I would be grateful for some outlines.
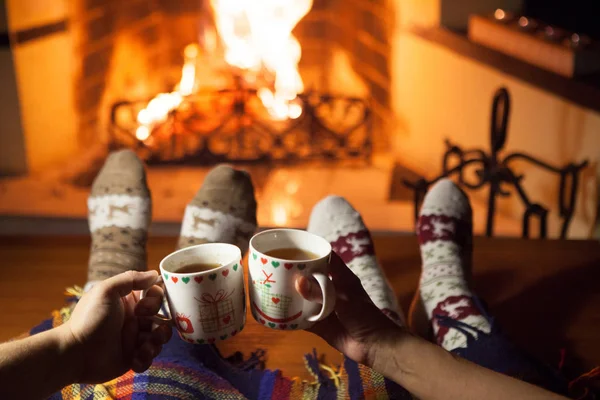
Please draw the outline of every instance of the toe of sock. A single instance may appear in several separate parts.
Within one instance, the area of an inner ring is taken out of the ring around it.
[[[342,235],[352,232],[356,232],[365,229],[365,226],[360,215],[345,198],[338,196],[328,196],[320,201],[314,206],[309,219],[308,231],[319,235],[331,241]]]
[[[92,186],[91,195],[121,194],[126,194],[145,197],[149,195],[146,180],[144,165],[134,152],[130,150],[119,150],[109,154],[102,168],[98,174]]]
[[[469,201],[466,195],[455,183],[448,179],[442,179],[432,186],[425,196],[421,210],[420,215],[445,215],[456,218],[463,219],[463,218],[470,219],[471,209]]]
[[[250,176],[247,172],[235,169],[227,165],[219,165],[211,170],[207,175],[202,185],[196,194],[191,204],[199,207],[205,207],[217,211],[233,215],[249,222],[256,223],[256,211],[257,205],[254,191],[254,187]]]
[[[144,164],[133,151],[127,149],[125,150],[121,150],[110,153],[106,160],[103,168],[101,172],[110,173],[117,173],[126,174],[134,176],[140,176],[144,175]]]

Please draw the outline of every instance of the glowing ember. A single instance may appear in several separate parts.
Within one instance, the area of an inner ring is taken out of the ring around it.
[[[274,91],[264,88],[260,89],[258,95],[272,117],[278,119],[298,118],[303,113],[296,96],[303,91],[303,83],[298,70],[298,65],[301,55],[301,47],[296,38],[292,35],[292,31],[298,22],[308,13],[312,6],[312,0],[212,0],[211,3],[214,10],[217,28],[225,47],[225,59],[228,64],[244,70],[259,72],[264,68],[271,74],[274,81]]]
[[[169,93],[162,93],[157,95],[147,104],[146,108],[140,110],[137,116],[137,122],[140,124],[136,130],[136,139],[144,141],[150,137],[153,127],[157,124],[166,120],[170,112],[178,107],[182,102],[184,97],[193,93],[196,83],[195,77],[196,69],[196,62],[198,55],[198,46],[195,44],[187,45],[184,51],[185,61],[182,70],[182,76],[176,91]]]

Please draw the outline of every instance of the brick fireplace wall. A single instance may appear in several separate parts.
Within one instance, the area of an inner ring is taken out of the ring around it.
[[[179,78],[182,62],[182,51],[185,45],[198,40],[202,11],[208,4],[200,0],[59,0],[2,0],[0,7],[7,21],[0,32],[4,54],[1,67],[8,72],[1,77],[4,88],[16,87],[16,91],[8,100],[8,90],[2,102],[5,109],[18,105],[18,111],[9,113],[9,118],[3,118],[2,145],[0,149],[0,159],[11,161],[0,164],[0,174],[38,173],[62,165],[70,158],[77,157],[95,144],[105,142],[108,132],[107,122],[111,104],[124,98],[146,98],[165,90],[170,90]]]
[[[72,27],[76,40],[76,57],[81,62],[76,73],[75,92],[76,106],[79,117],[79,139],[83,145],[89,145],[106,135],[108,115],[111,105],[116,101],[134,97],[145,98],[172,88],[178,77],[182,63],[182,50],[186,44],[197,41],[200,16],[204,6],[202,1],[196,0],[129,0],[125,2],[116,0],[78,0],[73,10]]]

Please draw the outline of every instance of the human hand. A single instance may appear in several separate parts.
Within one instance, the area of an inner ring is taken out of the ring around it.
[[[376,364],[387,363],[385,350],[393,347],[400,339],[408,334],[407,330],[399,326],[383,314],[373,303],[363,288],[359,279],[344,263],[337,254],[333,253],[330,265],[330,273],[337,295],[335,308],[334,312],[322,321],[318,322],[308,330],[325,339],[329,344],[353,360],[372,367]],[[296,280],[296,290],[308,301],[322,302],[322,295],[319,285],[310,278],[302,276]]]
[[[160,353],[163,344],[170,339],[172,331],[169,325],[159,325],[153,329],[153,323],[148,317],[154,315],[159,311],[162,301],[163,289],[153,285],[157,279],[156,271],[137,272],[128,271],[98,283],[81,298],[68,321],[60,327],[64,333],[68,345],[78,348],[80,373],[77,382],[92,383],[104,382],[119,376],[131,369],[137,372],[143,372],[149,368],[154,358]],[[149,288],[145,298],[140,300],[140,291]]]

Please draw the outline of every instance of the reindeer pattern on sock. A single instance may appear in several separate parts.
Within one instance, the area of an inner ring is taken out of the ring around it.
[[[133,204],[126,204],[122,206],[113,205],[109,205],[108,210],[107,218],[109,219],[113,219],[117,213],[125,214],[130,216],[133,208]]]
[[[134,229],[146,228],[150,217],[151,209],[151,203],[150,199],[125,195],[105,195],[107,196],[89,197],[88,204],[90,229],[94,231],[103,227],[113,226],[122,227],[126,227]]]

